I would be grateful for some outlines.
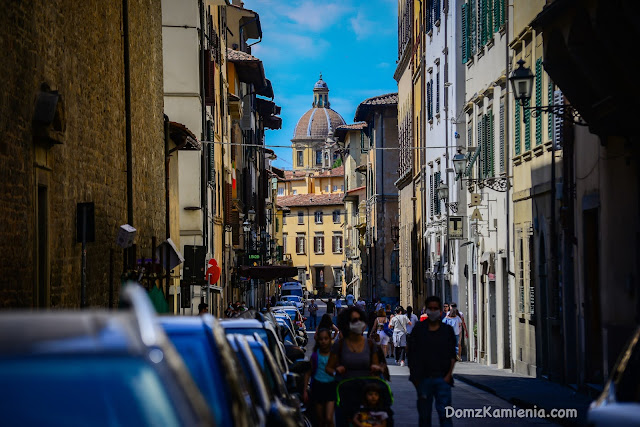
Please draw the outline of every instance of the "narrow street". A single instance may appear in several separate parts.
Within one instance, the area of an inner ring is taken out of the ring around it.
[[[391,386],[394,397],[393,411],[396,424],[405,427],[418,427],[418,416],[416,402],[417,397],[414,386],[408,381],[409,371],[408,367],[395,366],[393,359],[387,359],[391,376]],[[461,381],[456,381],[452,393],[453,409],[469,409],[482,410],[490,407],[489,412],[498,409],[513,409],[514,405],[492,394]],[[487,426],[536,425],[550,425],[551,423],[543,419],[529,418],[513,418],[499,419],[486,417],[480,418],[461,418],[453,420],[455,425],[466,426],[474,426],[478,425]],[[314,331],[308,328],[309,341],[307,347],[307,357],[311,355],[315,341],[314,336]],[[318,314],[318,320],[326,311],[326,304],[316,300],[319,307]],[[432,417],[432,425],[439,425],[438,416],[434,406]],[[454,376],[460,369],[454,367]],[[462,362],[468,365],[476,365],[468,362]]]

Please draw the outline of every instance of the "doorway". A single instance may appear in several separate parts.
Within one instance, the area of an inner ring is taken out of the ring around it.
[[[510,292],[507,259],[505,258],[501,258],[502,276],[502,291],[503,305],[502,309],[503,317],[503,327],[502,331],[503,335],[503,346],[504,368],[507,369],[511,368],[511,319],[510,312],[511,296]]]
[[[599,225],[598,210],[595,208],[583,211],[584,241],[584,279],[585,311],[584,327],[585,345],[585,354],[589,356],[584,358],[586,365],[585,374],[587,383],[603,384],[602,328],[601,330],[600,293],[599,248]]]

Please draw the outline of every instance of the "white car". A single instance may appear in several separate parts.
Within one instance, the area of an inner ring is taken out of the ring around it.
[[[304,314],[304,308],[305,304],[300,296],[292,295],[287,295],[281,297],[280,301],[283,302],[293,303],[300,312],[303,316]]]
[[[640,426],[640,369],[640,326],[632,336],[626,348],[622,351],[602,394],[591,404],[588,413],[588,426]]]

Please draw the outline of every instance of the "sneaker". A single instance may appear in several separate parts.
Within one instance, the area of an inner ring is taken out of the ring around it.
[[[404,367],[405,366],[405,362],[403,361],[401,361],[400,364],[401,367]]]
[[[460,356],[456,356],[457,361],[461,362],[462,360]]]

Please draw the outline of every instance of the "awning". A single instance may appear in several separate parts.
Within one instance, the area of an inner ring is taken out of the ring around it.
[[[170,137],[174,142],[180,149],[187,150],[201,150],[201,145],[197,138],[184,124],[177,122],[169,121],[170,129]]]
[[[275,265],[277,266],[240,266],[239,269],[240,274],[245,277],[249,277],[253,279],[260,279],[265,281],[269,281],[280,278],[285,278],[296,277],[298,274],[298,268],[295,267]]]
[[[256,88],[262,89],[267,87],[263,65],[261,60],[245,52],[227,48],[227,58],[229,62],[234,64],[238,77],[241,82],[254,84]]]

